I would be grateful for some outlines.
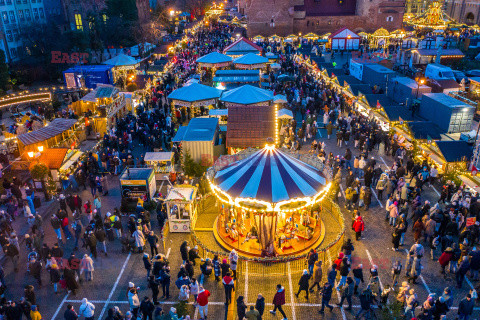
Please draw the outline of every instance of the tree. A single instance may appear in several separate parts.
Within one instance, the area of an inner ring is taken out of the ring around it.
[[[8,64],[7,66],[5,52],[2,50],[0,50],[0,89],[4,91],[7,91],[10,78],[9,73]]]
[[[49,170],[47,166],[43,163],[36,163],[30,167],[30,173],[33,179],[39,181],[41,181],[43,187],[44,195],[46,200],[49,199],[48,189],[46,183],[45,185],[45,181],[49,175]]]
[[[138,11],[136,5],[136,0],[106,0],[106,13],[109,18],[117,17],[122,19],[126,21],[134,22],[138,20]]]
[[[193,160],[188,149],[184,151],[183,158],[183,168],[184,172],[187,176],[194,177],[199,177],[203,175],[206,170],[206,167],[202,166],[200,163]]]

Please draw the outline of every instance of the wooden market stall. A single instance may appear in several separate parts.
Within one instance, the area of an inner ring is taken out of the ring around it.
[[[174,165],[174,152],[146,152],[144,158],[145,163],[150,167],[154,169],[156,180],[166,180],[171,172],[175,172]]]
[[[59,146],[70,147],[72,143],[76,143],[84,139],[84,132],[76,129],[78,129],[78,124],[76,119],[72,119],[56,118],[44,127],[37,130],[25,133],[17,136],[19,151],[20,155],[26,152],[32,152],[36,153],[39,151],[39,147],[45,149]]]
[[[122,201],[133,202],[137,202],[139,198],[145,198],[148,200],[152,199],[156,192],[156,183],[154,171],[152,168],[129,168],[127,167],[120,176],[120,180]]]
[[[191,225],[195,225],[196,215],[197,214],[196,201],[197,188],[195,186],[187,185],[176,185],[168,188],[167,195],[165,199],[167,210],[169,226],[170,232],[184,232],[189,233],[191,230]]]

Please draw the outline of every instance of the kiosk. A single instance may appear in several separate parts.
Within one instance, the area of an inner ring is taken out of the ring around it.
[[[169,188],[165,200],[167,207],[169,226],[170,232],[185,232],[187,233],[191,231],[191,226],[192,220],[196,219],[196,205],[195,200],[197,191],[196,187],[189,185],[176,185]]]
[[[151,168],[153,168],[156,178],[156,180],[165,180],[164,176],[168,176],[172,172],[174,172],[174,152],[146,152],[144,159],[145,163]]]
[[[146,200],[152,199],[156,191],[156,183],[154,171],[152,168],[129,168],[127,167],[122,173],[120,177],[121,190],[122,200],[125,200],[133,202],[137,202],[138,198],[146,198]]]

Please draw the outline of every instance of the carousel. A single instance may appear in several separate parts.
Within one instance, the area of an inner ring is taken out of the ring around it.
[[[222,204],[218,208],[220,212],[214,224],[214,234],[217,241],[221,246],[228,250],[234,249],[242,255],[249,257],[267,257],[297,255],[319,246],[323,240],[325,232],[321,218],[322,210],[321,202],[328,193],[330,186],[324,174],[317,169],[295,158],[295,156],[276,148],[273,144],[268,144],[262,149],[257,151],[242,159],[221,168],[215,166],[210,168],[207,174],[211,189]]]

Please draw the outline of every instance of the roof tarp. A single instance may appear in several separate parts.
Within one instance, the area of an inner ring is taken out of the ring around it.
[[[291,110],[287,109],[283,108],[285,109],[280,109],[277,114],[277,118],[282,119],[293,119],[293,112]]]
[[[209,116],[228,116],[228,109],[210,109],[209,112]]]
[[[169,99],[190,102],[206,100],[213,99],[218,99],[222,92],[221,90],[198,83],[192,83],[188,85],[175,90],[166,97]]]
[[[246,105],[269,101],[273,101],[273,92],[268,90],[263,89],[249,85],[245,85],[225,92],[220,100],[224,102]]]
[[[181,142],[183,139],[187,130],[187,126],[180,126],[177,131],[175,135],[172,140],[172,142]]]
[[[465,141],[459,140],[457,141],[437,141],[435,142],[437,146],[440,150],[443,156],[447,162],[454,162],[467,161],[471,158],[473,154],[473,150],[472,146]]]
[[[414,139],[430,140],[428,139],[436,140],[440,140],[441,136],[444,132],[436,125],[432,122],[428,121],[422,121],[420,122],[412,122],[408,123],[408,127],[412,131]]]
[[[102,63],[102,64],[111,65],[116,66],[114,67],[125,66],[134,65],[138,63],[138,61],[134,58],[130,56],[126,55],[122,53]]]
[[[177,133],[172,141],[177,142],[176,140],[183,141],[213,141],[218,124],[219,120],[216,118],[195,118],[189,121],[188,126],[180,127],[183,128],[187,128],[182,130],[184,132],[180,132],[180,128],[177,132]],[[182,138],[180,135],[183,133]]]
[[[172,152],[146,152],[144,157],[144,161],[171,161],[173,154]]]
[[[238,64],[251,65],[268,63],[269,59],[258,55],[253,53],[249,53],[233,60],[234,64]]]
[[[212,52],[208,54],[201,57],[196,60],[197,63],[214,64],[220,63],[231,62],[233,59],[230,57],[221,53],[216,52]]]
[[[224,49],[224,54],[231,55],[241,55],[249,53],[260,53],[262,52],[262,48],[255,44],[251,41],[247,39],[242,37]]]

